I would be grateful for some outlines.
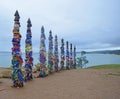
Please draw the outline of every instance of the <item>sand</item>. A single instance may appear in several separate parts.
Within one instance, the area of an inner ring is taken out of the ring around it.
[[[2,83],[0,83],[0,99],[120,99],[120,76],[108,75],[108,73],[120,72],[120,70],[112,69],[102,69],[98,70],[92,69],[82,69],[80,70],[74,70],[60,71],[62,72],[52,74],[45,78],[36,78],[31,81],[26,82],[23,88],[15,88],[9,87],[12,85],[12,81],[10,79],[6,79],[2,78],[0,80]]]

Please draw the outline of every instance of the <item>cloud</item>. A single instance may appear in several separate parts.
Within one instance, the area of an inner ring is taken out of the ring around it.
[[[86,49],[90,49],[111,48],[118,48],[119,46],[120,28],[119,30],[120,22],[120,6],[119,8],[120,1],[118,0],[58,0],[30,0],[18,0],[20,1],[12,0],[0,0],[0,4],[1,8],[0,10],[1,14],[0,15],[0,28],[1,32],[0,41],[0,45],[6,45],[4,48],[0,47],[0,51],[5,50],[11,51],[10,49],[12,46],[11,42],[12,36],[12,32],[14,21],[13,23],[14,18],[14,14],[16,10],[18,10],[21,18],[20,19],[21,26],[20,31],[22,35],[21,48],[24,53],[24,42],[25,40],[27,19],[30,17],[33,25],[32,29],[33,39],[32,37],[33,43],[33,48],[35,52],[39,51],[40,38],[40,34],[41,26],[44,25],[45,27],[45,31],[47,39],[50,31],[48,30],[52,30],[53,34],[53,37],[56,33],[57,34],[59,39],[58,40],[60,45],[60,42],[61,38],[64,38],[66,42],[67,40],[74,45],[76,45],[78,49],[77,50]],[[45,41],[48,42],[48,40]]]

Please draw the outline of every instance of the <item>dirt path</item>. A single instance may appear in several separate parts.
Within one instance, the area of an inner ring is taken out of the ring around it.
[[[62,71],[59,73],[55,73],[45,78],[37,78],[32,81],[26,82],[24,88],[11,88],[12,83],[10,79],[0,79],[1,82],[2,80],[2,83],[0,83],[0,99],[120,99],[120,76],[108,75],[108,73],[120,72],[120,70],[113,70],[109,69],[101,70],[88,69],[84,69],[82,70],[76,70]]]

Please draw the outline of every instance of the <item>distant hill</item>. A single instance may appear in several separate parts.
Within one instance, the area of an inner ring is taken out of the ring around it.
[[[100,51],[96,51],[86,52],[87,53],[95,54],[93,53],[98,54],[113,54],[120,55],[120,50],[104,50]]]

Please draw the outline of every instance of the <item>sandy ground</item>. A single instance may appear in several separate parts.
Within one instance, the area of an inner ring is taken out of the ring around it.
[[[26,82],[24,87],[22,88],[15,88],[9,87],[12,85],[12,81],[9,79],[5,79],[1,78],[0,81],[3,83],[0,83],[0,99],[120,99],[120,76],[108,75],[108,73],[120,72],[120,70],[112,69],[97,70],[93,69],[81,69],[83,70],[78,70],[60,71],[62,72],[52,74],[45,78],[36,78],[31,81]]]

